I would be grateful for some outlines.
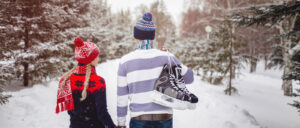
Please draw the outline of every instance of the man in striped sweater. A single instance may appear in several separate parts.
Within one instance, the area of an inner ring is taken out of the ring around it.
[[[176,63],[182,67],[182,74],[184,79],[187,84],[193,83],[193,71],[182,64],[174,55],[170,55],[166,52],[155,49],[153,42],[155,35],[155,26],[152,20],[152,14],[148,12],[144,14],[142,18],[137,22],[134,28],[134,36],[136,40],[137,44],[136,50],[122,57],[120,61],[118,72],[118,81],[117,96],[118,94],[117,105],[118,128],[126,128],[126,118],[128,109],[129,107],[131,120],[130,121],[130,128],[172,128],[173,120],[172,115],[173,111],[172,109],[152,102],[151,94],[154,89],[155,82],[159,77],[164,65],[168,63],[168,56],[170,56]]]

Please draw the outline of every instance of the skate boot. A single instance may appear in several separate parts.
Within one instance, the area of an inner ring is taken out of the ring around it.
[[[195,109],[196,105],[195,105],[198,101],[198,97],[192,93],[188,91],[188,89],[186,87],[185,82],[182,75],[182,70],[181,66],[174,66],[173,65],[172,70],[175,76],[175,83],[180,90],[187,94],[188,98],[187,97],[187,101],[191,103],[190,105],[189,103],[189,109]]]
[[[188,109],[189,107],[188,101],[187,103],[188,98],[189,98],[187,94],[182,91],[176,86],[175,82],[175,78],[174,74],[171,73],[171,68],[167,63],[163,68],[161,73],[155,84],[154,90],[152,95],[153,99],[153,103],[154,102],[158,104],[172,108],[181,110]]]

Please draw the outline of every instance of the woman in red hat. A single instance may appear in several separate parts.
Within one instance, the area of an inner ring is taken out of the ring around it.
[[[98,56],[100,52],[99,48],[95,44],[88,42],[84,42],[81,38],[77,38],[74,40],[75,48],[75,58],[78,62],[78,65],[68,72],[64,74],[60,81],[57,98],[57,102],[56,113],[58,113],[67,110],[70,117],[70,128],[114,128],[116,127],[111,118],[107,110],[106,93],[106,89],[105,80],[101,77],[96,74],[95,66],[97,65],[98,61]]]

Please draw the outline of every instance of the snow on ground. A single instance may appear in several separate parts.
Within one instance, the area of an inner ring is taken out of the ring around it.
[[[287,97],[283,96],[283,92],[281,89],[282,80],[281,79],[282,71],[278,70],[271,70],[265,71],[263,62],[260,62],[258,65],[257,71],[253,74],[248,73],[249,69],[242,71],[243,75],[239,79],[235,81],[235,85],[238,89],[240,95],[229,98],[227,98],[228,102],[237,104],[242,107],[248,110],[259,122],[261,124],[270,128],[300,128],[300,118],[299,114],[296,109],[286,104],[294,102],[292,101],[300,98],[291,97]]]
[[[226,96],[223,91],[226,86],[213,86],[205,82],[202,82],[199,77],[195,77],[195,81],[192,85],[188,85],[189,90],[196,94],[199,98],[199,102],[196,110],[174,111],[174,128],[257,128],[261,127],[276,128],[300,128],[300,117],[294,108],[287,105],[287,103],[291,103],[294,98],[284,97],[280,88],[281,81],[280,76],[281,72],[276,70],[267,71],[263,71],[260,63],[257,73],[251,74],[244,70],[242,72],[242,76],[235,80],[235,86],[239,91],[239,93],[232,96]],[[0,120],[1,128],[67,128],[69,124],[69,117],[66,112],[55,115],[56,95],[58,81],[52,81],[47,85],[36,85],[31,88],[27,88],[16,92],[6,92],[13,96],[8,103],[0,107]],[[107,86],[108,109],[114,121],[116,122],[116,80],[118,60],[113,60],[102,64],[97,67],[97,73],[105,78]]]
[[[58,115],[55,114],[56,99],[56,95],[58,82],[54,81],[50,82],[48,86],[40,85],[36,85],[31,88],[27,88],[17,92],[13,92],[7,93],[12,95],[13,97],[9,99],[9,103],[6,104],[0,107],[0,124],[1,128],[67,128],[69,124],[69,118],[66,112]]]

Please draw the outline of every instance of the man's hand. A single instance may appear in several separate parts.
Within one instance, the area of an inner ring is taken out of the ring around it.
[[[126,126],[117,126],[117,128],[126,128]]]
[[[159,50],[163,51],[167,51],[169,50],[164,47],[163,47]]]

